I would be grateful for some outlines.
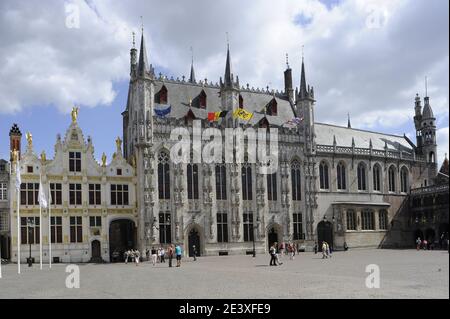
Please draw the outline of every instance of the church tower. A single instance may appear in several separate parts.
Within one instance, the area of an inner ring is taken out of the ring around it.
[[[152,231],[152,222],[155,218],[153,215],[153,201],[151,190],[154,186],[155,179],[152,166],[154,161],[153,148],[153,116],[155,88],[154,79],[154,70],[151,64],[149,64],[146,49],[143,28],[138,58],[133,39],[133,47],[130,52],[130,80],[126,110],[122,114],[123,120],[124,157],[131,163],[135,165],[137,178],[137,188],[136,190],[138,201],[139,222],[137,226],[138,232],[138,245],[141,252],[152,243],[157,236],[156,231]]]

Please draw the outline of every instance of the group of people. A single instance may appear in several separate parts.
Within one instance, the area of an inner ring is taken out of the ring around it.
[[[323,241],[322,244],[321,248],[322,254],[322,259],[332,258],[332,249],[329,244],[325,241]],[[317,253],[317,249],[315,249],[315,253]]]
[[[424,250],[433,250],[438,247],[437,246],[441,249],[449,248],[448,241],[448,234],[444,233],[443,232],[439,239],[439,241],[433,242],[432,238],[428,240],[427,239],[423,239],[423,241],[419,236],[416,240],[416,249],[419,250],[423,249]]]
[[[150,256],[154,267],[157,263],[165,263],[166,255],[167,255],[169,261],[168,266],[170,267],[174,266],[172,262],[174,257],[176,258],[177,262],[176,267],[181,267],[182,249],[180,245],[176,245],[176,246],[172,244],[168,246],[167,251],[161,246],[158,248],[153,247],[149,250],[148,248],[146,251],[146,257],[147,261],[150,261]],[[136,266],[139,264],[141,257],[141,253],[137,250],[132,249],[125,251],[124,256],[125,263],[127,264],[130,260],[135,262]]]

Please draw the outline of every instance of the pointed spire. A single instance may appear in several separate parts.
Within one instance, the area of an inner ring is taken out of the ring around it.
[[[306,80],[304,63],[303,48],[302,46],[302,61],[301,74],[300,91],[300,98],[304,98],[307,97],[307,91]]]
[[[148,62],[146,49],[145,44],[144,36],[143,31],[143,27],[142,29],[141,41],[140,48],[139,58],[138,69],[138,73],[140,76],[144,76],[146,72],[150,71],[149,70],[149,67]]]
[[[347,128],[351,128],[351,125],[350,116],[348,112],[348,119]]]
[[[193,49],[191,46],[191,69],[190,73],[189,82],[194,83],[196,82],[195,78],[194,65],[193,67],[194,58],[193,53]]]
[[[224,78],[224,82],[225,86],[231,87],[233,83],[232,82],[231,63],[230,54],[229,43],[227,43],[227,55],[225,73]]]

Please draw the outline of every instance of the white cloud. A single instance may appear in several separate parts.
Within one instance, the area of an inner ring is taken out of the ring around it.
[[[64,25],[65,16],[63,3],[57,2],[2,1],[0,5],[0,34],[4,44],[0,49],[0,76],[9,80],[0,83],[1,112],[13,112],[33,105],[52,104],[66,111],[74,101],[91,107],[111,103],[116,95],[112,87],[114,81],[128,78],[128,54],[131,43],[131,30],[138,31],[140,27],[140,18],[143,14],[149,60],[158,67],[167,70],[175,77],[189,74],[190,46],[194,47],[196,78],[217,82],[224,71],[226,41],[225,32],[229,33],[234,74],[239,76],[241,85],[260,87],[270,86],[282,90],[285,53],[289,53],[295,84],[299,83],[301,56],[301,46],[305,45],[307,81],[315,87],[317,103],[315,116],[318,121],[345,124],[347,111],[351,113],[353,127],[390,130],[394,127],[408,124],[412,127],[414,96],[417,91],[423,96],[423,78],[428,75],[432,106],[437,117],[448,117],[448,3],[437,0],[423,1],[407,0],[362,1],[343,1],[332,7],[314,0],[298,1],[291,0],[271,1],[215,1],[213,6],[208,0],[187,1],[97,1],[91,0],[87,2],[75,1],[81,9],[80,29],[67,29]],[[303,27],[295,24],[300,15],[311,20]]]

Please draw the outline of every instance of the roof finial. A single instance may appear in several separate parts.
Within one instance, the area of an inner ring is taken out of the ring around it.
[[[289,69],[289,64],[288,57],[288,53],[286,53],[286,61],[287,69]]]
[[[427,76],[425,76],[425,97],[428,97],[427,88]]]
[[[133,30],[132,35],[132,36],[133,42],[132,40],[133,48],[134,50],[135,48],[135,33]]]
[[[348,112],[348,122],[347,127],[350,128],[351,128],[350,116]]]
[[[193,52],[193,48],[191,45],[190,49],[191,53],[191,63],[193,66],[194,56]]]
[[[143,16],[140,16],[141,22],[141,31],[143,34],[144,29]]]
[[[304,60],[304,45],[302,45],[302,63]]]
[[[229,50],[229,35],[227,31],[226,34],[227,47]]]

